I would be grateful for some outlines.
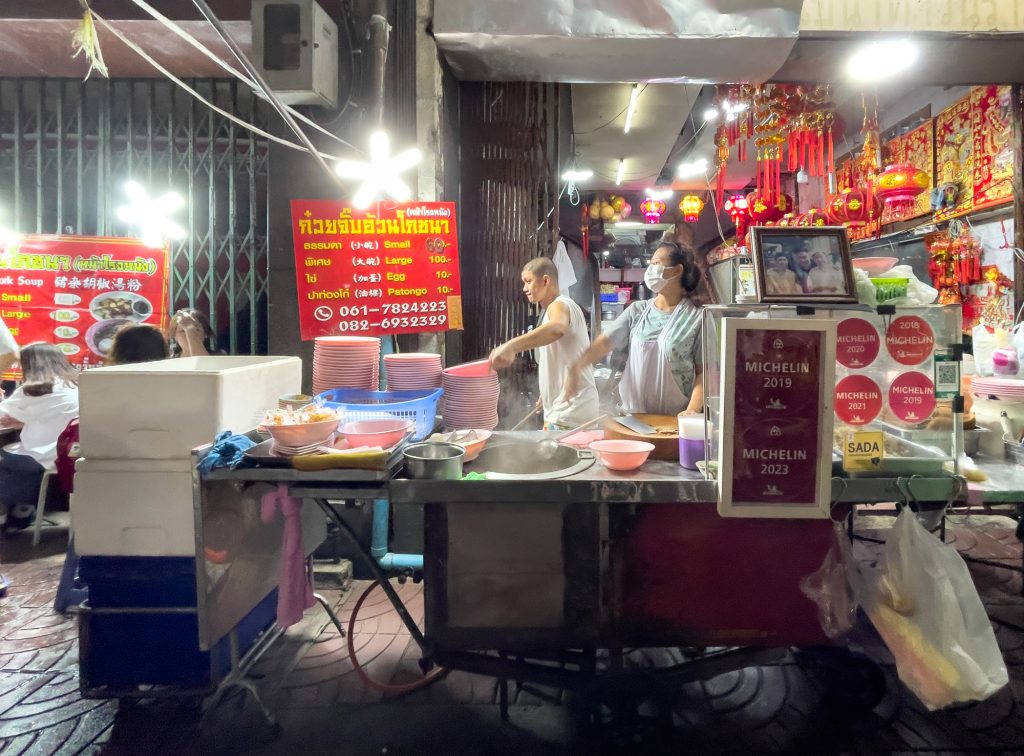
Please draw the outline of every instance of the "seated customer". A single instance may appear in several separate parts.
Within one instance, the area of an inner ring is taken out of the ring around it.
[[[191,308],[184,308],[177,311],[171,319],[169,345],[171,357],[195,357],[222,354],[217,347],[217,339],[213,332],[208,318],[201,311]]]
[[[0,404],[0,427],[21,428],[20,439],[8,448],[0,449],[0,504],[6,505],[9,525],[16,524],[23,527],[32,521],[44,470],[54,465],[58,436],[79,413],[77,370],[70,365],[62,352],[55,345],[36,343],[22,348],[20,355],[24,384]]]
[[[144,324],[126,325],[117,332],[114,337],[112,346],[108,353],[109,363],[113,365],[121,365],[163,360],[168,358],[168,346],[161,331],[153,326]]]

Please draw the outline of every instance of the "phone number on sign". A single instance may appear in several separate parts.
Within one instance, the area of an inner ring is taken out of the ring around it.
[[[365,330],[371,327],[385,329],[383,330],[427,327],[444,325],[447,321],[447,316],[443,314],[437,315],[408,316],[385,318],[381,319],[379,323],[363,319],[342,321],[338,323],[338,331],[343,332],[357,332]]]
[[[427,313],[444,312],[447,308],[446,302],[442,301],[431,301],[427,302],[383,303],[382,308],[383,313],[388,314],[397,315],[411,313]]]

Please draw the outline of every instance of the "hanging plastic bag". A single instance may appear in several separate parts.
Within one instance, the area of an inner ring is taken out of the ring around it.
[[[834,639],[846,633],[853,625],[856,618],[857,604],[847,577],[847,572],[852,559],[850,543],[844,521],[834,522],[833,533],[833,542],[820,567],[814,572],[801,579],[799,585],[802,592],[818,606],[818,617],[822,628],[827,637]]]
[[[855,595],[894,657],[899,677],[931,711],[960,702],[986,699],[1008,683],[1008,673],[988,617],[964,561],[953,547],[940,541],[923,527],[914,512],[906,507],[897,518],[884,548],[884,556],[879,568],[853,563],[849,574]]]
[[[976,373],[981,376],[991,376],[993,372],[993,354],[997,345],[994,332],[989,330],[986,326],[979,324],[972,329],[972,342]]]

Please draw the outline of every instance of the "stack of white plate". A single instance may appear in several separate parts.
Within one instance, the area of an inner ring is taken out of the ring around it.
[[[405,353],[385,355],[383,359],[387,383],[387,390],[392,391],[401,391],[439,388],[442,384],[442,364],[440,355],[429,353]]]
[[[311,454],[319,454],[318,448],[323,445],[330,446],[333,440],[329,440],[303,446],[294,446],[284,445],[275,441],[272,446],[272,452],[278,456],[289,457]]]
[[[971,385],[971,390],[975,397],[989,397],[1009,401],[1024,401],[1024,381],[1018,379],[995,377],[979,377],[972,378]]]
[[[498,375],[494,372],[487,360],[469,363],[442,371],[442,383],[444,390],[444,405],[443,414],[444,422],[446,430],[476,429],[493,430],[498,424],[497,404],[500,391]]]
[[[380,339],[375,337],[339,336],[315,338],[313,365],[313,393],[316,395],[335,388],[355,388],[371,390],[378,390],[380,348]]]
[[[279,409],[285,409],[294,410],[299,409],[311,403],[313,400],[312,396],[301,394],[293,394],[289,395],[283,395],[279,397],[278,404]]]

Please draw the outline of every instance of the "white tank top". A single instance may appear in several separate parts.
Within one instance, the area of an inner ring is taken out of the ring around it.
[[[581,392],[570,402],[558,402],[569,367],[577,361],[590,344],[584,312],[570,297],[562,295],[553,300],[563,304],[569,312],[569,329],[559,340],[536,350],[539,373],[539,382],[545,422],[567,428],[573,428],[597,417],[599,413],[599,403],[592,366],[587,366],[581,373]],[[547,322],[546,309],[539,326]]]

